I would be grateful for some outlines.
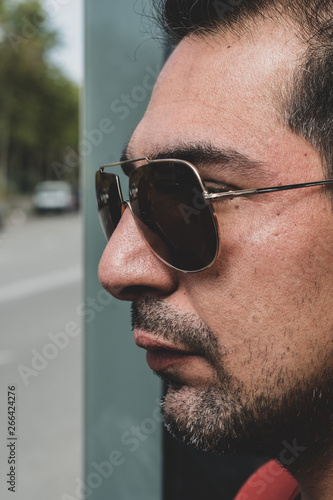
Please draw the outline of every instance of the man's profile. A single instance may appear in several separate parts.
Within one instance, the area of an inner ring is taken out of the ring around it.
[[[287,442],[296,451],[293,459],[282,463],[298,481],[302,500],[333,499],[333,405],[332,382],[333,358],[333,213],[332,209],[333,149],[333,3],[326,0],[245,0],[237,2],[166,0],[158,4],[162,24],[174,48],[157,81],[148,109],[133,135],[122,158],[124,171],[129,173],[130,205],[122,204],[117,178],[99,173],[97,189],[101,219],[109,241],[100,263],[99,275],[102,285],[118,299],[132,301],[133,334],[137,345],[147,350],[147,364],[166,381],[168,389],[162,405],[165,424],[175,437],[209,452],[264,455],[281,460]]]

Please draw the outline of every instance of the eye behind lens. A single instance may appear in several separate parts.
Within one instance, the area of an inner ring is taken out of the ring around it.
[[[138,227],[150,248],[162,261],[175,268],[184,272],[195,272],[209,267],[216,258],[218,247],[217,229],[213,210],[203,197],[202,187],[197,177],[187,164],[174,162],[154,162],[156,163],[141,166],[130,174],[130,185],[135,185],[135,195],[131,194],[130,198],[131,208]]]

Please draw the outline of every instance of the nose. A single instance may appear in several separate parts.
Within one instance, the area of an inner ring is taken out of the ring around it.
[[[109,241],[105,249],[99,264],[99,279],[103,287],[111,294],[115,297],[121,300],[125,300],[134,301],[145,295],[163,296],[172,293],[177,286],[177,272],[173,270],[160,261],[150,249],[139,232],[137,228],[129,208],[127,207],[124,212],[117,227]]]

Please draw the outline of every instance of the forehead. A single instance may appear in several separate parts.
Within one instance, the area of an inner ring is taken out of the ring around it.
[[[273,24],[266,24],[239,38],[234,34],[212,36],[205,38],[189,37],[180,42],[165,65],[157,82],[149,105],[145,115],[134,133],[129,146],[129,155],[135,157],[157,154],[160,150],[168,149],[190,143],[203,141],[212,143],[217,147],[234,149],[259,161],[269,161],[277,154],[283,155],[282,146],[292,147],[296,158],[298,150],[302,154],[315,154],[310,145],[290,132],[283,122],[282,102],[285,94],[292,80],[293,71],[302,52],[302,47],[294,35]],[[290,152],[286,154],[285,162],[289,158]]]

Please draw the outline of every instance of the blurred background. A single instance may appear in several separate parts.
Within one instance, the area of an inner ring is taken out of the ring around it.
[[[0,0],[0,333],[0,498],[24,500],[61,499],[63,494],[71,490],[74,480],[82,476],[83,438],[82,315],[78,309],[83,301],[82,280],[82,219],[80,177],[81,161],[79,151],[79,113],[83,76],[83,0],[31,1]],[[16,446],[16,492],[8,491],[9,453],[8,442],[8,386],[15,386]]]
[[[72,0],[65,5],[58,4],[58,13],[48,11],[50,3],[32,0],[21,2],[10,0],[0,0],[0,85],[1,89],[0,102],[0,191],[3,203],[12,203],[16,197],[19,204],[22,196],[28,199],[38,182],[49,180],[65,180],[71,183],[75,191],[78,187],[79,173],[79,156],[78,152],[79,134],[79,91],[82,80],[82,69],[78,65],[82,60],[82,6],[81,2]],[[76,14],[74,26],[79,38],[78,52],[75,59],[76,72],[69,70],[65,63],[61,64],[62,54],[70,41],[66,40],[65,25],[59,30],[69,5],[72,7],[69,15],[73,16],[73,6],[76,5]],[[77,163],[76,168],[64,167],[64,159],[70,152]]]

